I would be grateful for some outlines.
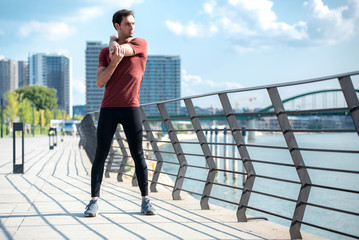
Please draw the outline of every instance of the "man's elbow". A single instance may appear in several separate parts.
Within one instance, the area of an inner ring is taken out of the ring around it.
[[[101,88],[105,85],[103,83],[102,85],[100,81],[96,81],[97,86],[100,88]]]

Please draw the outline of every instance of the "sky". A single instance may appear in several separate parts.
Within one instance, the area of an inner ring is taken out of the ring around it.
[[[110,35],[115,33],[112,23],[112,14],[122,8],[134,10],[136,22],[135,37],[145,38],[148,43],[148,55],[178,55],[181,59],[181,97],[189,96],[230,89],[259,86],[276,83],[309,79],[359,70],[359,0],[270,0],[102,0],[16,0],[0,0],[0,56],[16,60],[27,60],[29,53],[61,53],[72,58],[73,105],[85,104],[85,57],[86,41],[100,41],[107,43]]]

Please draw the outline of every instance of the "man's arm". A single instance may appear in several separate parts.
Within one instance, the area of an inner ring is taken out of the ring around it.
[[[115,34],[111,36],[110,37],[109,48],[110,52],[111,52],[118,48],[124,48],[125,50],[125,57],[129,56],[133,56],[135,53],[131,46],[128,43],[122,44],[121,45],[117,42],[118,36],[119,35]]]
[[[107,67],[102,66],[97,69],[97,74],[96,83],[99,88],[102,88],[110,79],[118,64],[120,63],[124,56],[125,52],[126,51],[122,48],[116,48],[114,51],[109,53],[110,55],[111,62],[110,63]]]

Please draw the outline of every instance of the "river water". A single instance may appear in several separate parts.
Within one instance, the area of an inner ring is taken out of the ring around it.
[[[359,236],[359,216],[351,215],[309,206],[307,206],[303,221],[328,228]],[[295,134],[299,147],[309,148],[352,150],[359,151],[359,139],[357,133],[318,133],[314,134]],[[320,167],[338,169],[359,171],[359,155],[352,153],[336,153],[305,151],[300,151],[306,166]],[[359,198],[358,194],[335,191],[321,188],[312,187],[308,202],[359,213]],[[321,171],[309,169],[310,178],[313,184],[349,189],[359,191],[359,174],[347,173],[340,173],[332,171]],[[252,193],[249,202],[250,206],[291,218],[295,208],[295,203],[259,194]],[[256,178],[253,189],[259,191],[281,196],[292,199],[297,199],[300,188],[299,184],[288,183],[260,178]],[[274,149],[255,147],[247,147],[251,159],[282,163],[293,164],[288,150]],[[253,163],[257,175],[261,175],[298,181],[298,176],[294,168],[290,167],[259,163]],[[242,191],[230,188],[213,185],[211,196],[239,203]],[[285,140],[281,134],[257,135],[254,141],[249,143],[255,145],[265,145],[285,147]],[[221,171],[216,178],[216,182],[234,186],[242,187],[242,175],[238,175],[235,179],[232,173],[225,174]],[[265,217],[269,220],[290,227],[290,221],[247,208],[247,215],[259,217]],[[340,235],[303,225],[301,230],[332,239],[350,239]],[[231,170],[242,171],[241,161],[221,160],[217,162],[219,168]],[[183,185],[183,189],[199,193],[203,191],[205,183],[186,179]],[[186,176],[199,179],[206,180],[208,170],[188,166]],[[184,153],[191,153],[202,154],[202,150],[198,144],[181,144]],[[229,146],[225,150],[222,145],[217,151],[217,156],[238,156],[237,150]],[[203,157],[186,156],[187,164],[205,167],[206,164]],[[170,173],[177,174],[179,166],[163,163],[163,171]],[[211,199],[209,203],[236,210],[235,205]],[[179,162],[174,154],[162,154],[165,161]],[[171,144],[165,144],[159,148],[164,151],[174,152]],[[223,135],[218,137],[218,142],[224,142]],[[227,137],[226,142],[232,142],[231,138]],[[214,138],[207,140],[214,143]],[[193,197],[200,198],[195,194]],[[197,140],[186,140],[195,142]]]

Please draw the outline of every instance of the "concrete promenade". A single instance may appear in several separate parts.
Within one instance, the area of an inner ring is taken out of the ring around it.
[[[90,197],[90,163],[84,151],[78,148],[79,137],[65,137],[63,142],[58,137],[58,146],[53,150],[49,150],[48,136],[25,137],[25,174],[12,174],[12,161],[13,157],[12,138],[6,137],[0,140],[0,181],[1,185],[0,198],[0,239],[123,239],[290,239],[288,228],[277,224],[262,220],[251,221],[246,223],[238,223],[235,216],[235,212],[213,206],[212,210],[200,210],[199,201],[183,193],[185,199],[177,201],[172,200],[170,190],[158,185],[159,193],[150,193],[153,204],[159,214],[155,216],[144,216],[139,212],[141,200],[138,188],[130,185],[131,180],[127,179],[123,182],[117,182],[114,174],[109,178],[104,179],[100,204],[100,214],[95,218],[83,218],[83,212]],[[317,235],[303,234],[303,239],[320,239]]]

